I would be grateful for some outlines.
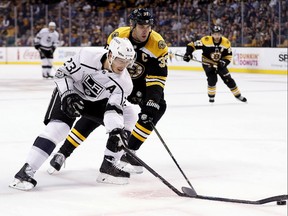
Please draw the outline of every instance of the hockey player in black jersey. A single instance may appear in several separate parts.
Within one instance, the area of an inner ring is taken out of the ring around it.
[[[165,112],[166,108],[166,102],[164,98],[164,89],[168,71],[167,66],[168,48],[162,36],[153,30],[154,19],[148,9],[134,9],[129,16],[130,22],[130,26],[117,28],[108,38],[107,45],[114,37],[129,38],[135,49],[137,56],[133,66],[128,69],[134,85],[132,93],[128,98],[129,102],[139,105],[141,109],[138,120],[133,128],[131,128],[131,135],[128,143],[128,147],[135,152],[139,149],[152,132],[151,121],[155,126]],[[52,159],[50,163],[53,168],[59,171],[64,161],[89,135],[98,125],[93,125],[89,119],[82,117],[77,122],[57,154]],[[125,171],[132,173],[143,173],[143,167],[127,155],[123,155],[119,166]],[[120,183],[113,177],[113,172],[110,177],[102,177],[100,167],[100,174],[97,180],[99,182],[118,184]],[[76,140],[71,138],[76,136]]]
[[[235,97],[239,100],[243,102],[247,102],[247,99],[241,95],[239,88],[237,86],[235,80],[231,76],[227,68],[232,58],[232,52],[230,42],[228,39],[222,36],[222,27],[218,26],[213,26],[211,36],[205,36],[198,40],[194,42],[189,43],[186,48],[186,52],[183,58],[184,61],[189,62],[192,58],[192,54],[195,50],[200,49],[202,50],[202,60],[205,64],[202,64],[204,70],[207,77],[208,85],[208,92],[209,102],[213,103],[215,101],[216,87],[217,79],[217,75],[219,75],[223,81],[231,91]]]
[[[46,126],[44,130],[35,140],[29,152],[24,165],[16,174],[14,180],[9,186],[16,189],[23,190],[30,190],[36,186],[37,182],[33,177],[35,173],[42,165],[53,151],[58,143],[64,140],[67,136],[73,124],[77,117],[83,116],[105,126],[106,131],[109,135],[106,146],[107,148],[101,171],[103,174],[112,172],[119,177],[122,182],[127,182],[130,174],[117,168],[115,163],[118,162],[122,154],[119,148],[128,138],[125,129],[126,123],[123,116],[125,112],[126,100],[131,93],[133,88],[133,84],[130,76],[127,70],[128,65],[132,65],[135,59],[135,51],[130,41],[126,38],[115,37],[111,42],[108,49],[86,48],[82,48],[79,53],[68,60],[57,70],[55,82],[57,87],[53,93],[45,117],[44,122]]]

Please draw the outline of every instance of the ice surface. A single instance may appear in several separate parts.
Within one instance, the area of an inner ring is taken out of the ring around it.
[[[198,194],[212,196],[241,199],[256,200],[276,195],[287,194],[287,76],[231,73],[243,94],[248,100],[248,104],[237,101],[220,79],[217,85],[217,93],[214,104],[209,104],[206,89],[206,78],[203,72],[192,72],[170,71],[165,92],[168,106],[167,111],[157,126],[158,130],[180,166],[192,184]],[[99,167],[102,161],[107,136],[103,127],[96,129],[66,162],[66,167],[51,177],[46,171],[49,166],[50,157],[35,175],[38,185],[33,191],[25,192],[12,189],[8,187],[15,174],[22,166],[34,140],[44,127],[42,122],[54,85],[52,80],[42,80],[40,66],[22,65],[0,65],[0,127],[1,135],[0,144],[1,148],[0,163],[0,214],[4,216],[29,216],[33,215],[52,216],[152,216],[259,216],[287,216],[287,206],[278,206],[274,203],[257,206],[191,199],[179,197],[165,185],[146,170],[142,175],[132,175],[129,185],[120,186],[100,184],[96,182]],[[188,185],[155,133],[152,134],[138,152],[138,156],[178,189]]]

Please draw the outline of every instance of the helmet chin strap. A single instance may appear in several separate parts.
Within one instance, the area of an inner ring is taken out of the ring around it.
[[[112,69],[112,61],[113,63],[112,56],[110,60],[109,55],[109,51],[107,54],[107,58],[109,70],[110,71],[114,72]]]

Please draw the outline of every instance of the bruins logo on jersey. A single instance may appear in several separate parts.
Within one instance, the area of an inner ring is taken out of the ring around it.
[[[219,61],[221,58],[221,51],[220,53],[219,48],[216,48],[215,51],[210,54],[212,60],[215,61]]]
[[[137,62],[134,62],[133,66],[129,68],[127,68],[130,75],[132,79],[136,79],[141,76],[144,72],[145,71],[145,67],[141,64]]]
[[[158,45],[159,49],[163,49],[167,46],[164,40],[160,40],[158,43]]]

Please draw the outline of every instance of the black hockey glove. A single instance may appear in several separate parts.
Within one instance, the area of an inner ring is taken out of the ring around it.
[[[109,133],[109,136],[106,147],[111,151],[113,152],[117,152],[123,149],[122,148],[122,147],[124,144],[127,145],[128,138],[128,134],[124,129],[116,128]]]
[[[81,112],[84,108],[84,104],[83,100],[78,94],[74,93],[66,95],[62,98],[61,109],[68,117],[73,118],[79,117],[81,114]]]
[[[139,115],[140,119],[145,123],[149,123],[153,122],[153,119],[156,112],[159,111],[160,107],[160,105],[152,100],[148,100],[145,105],[146,106],[142,107],[141,113]]]
[[[218,65],[217,64],[218,69],[222,69],[226,67],[228,64],[227,62],[223,60],[219,60]]]
[[[36,50],[39,50],[41,46],[40,44],[35,44],[34,46]]]
[[[188,62],[192,59],[192,55],[187,53],[185,53],[183,57],[183,60],[187,62]]]
[[[128,101],[132,103],[133,104],[139,104],[141,103],[143,98],[142,99],[143,95],[142,92],[138,91],[134,94],[132,92],[132,94],[128,96]]]

